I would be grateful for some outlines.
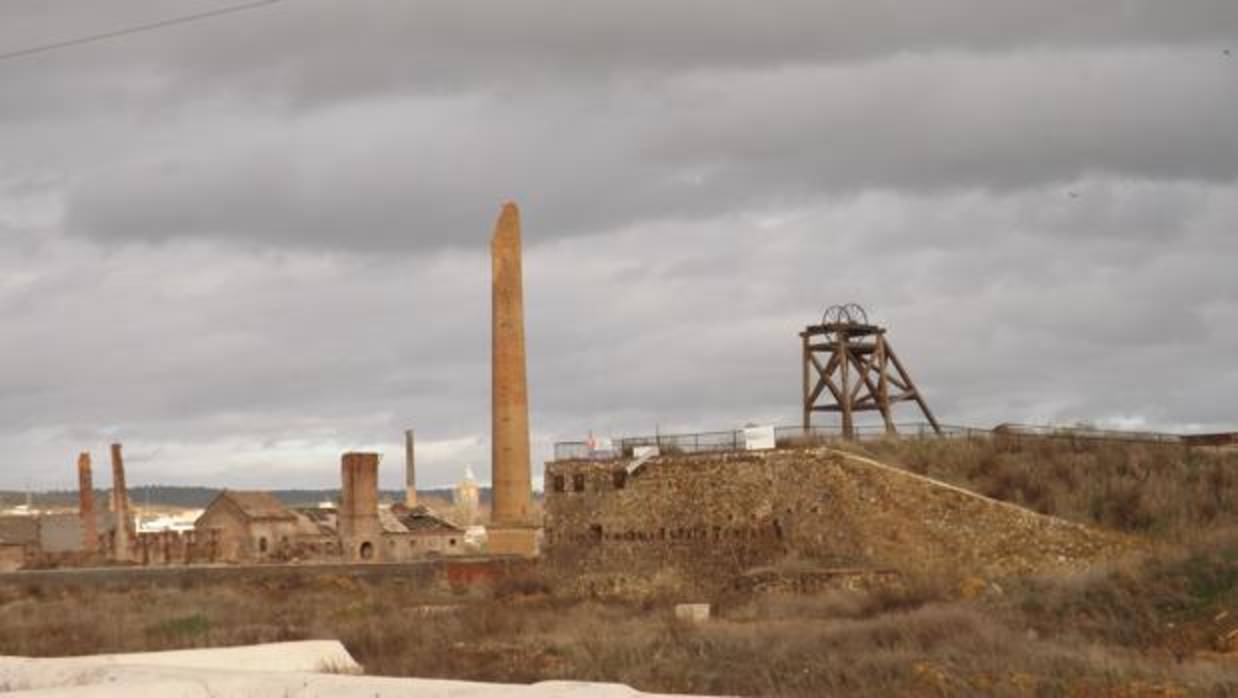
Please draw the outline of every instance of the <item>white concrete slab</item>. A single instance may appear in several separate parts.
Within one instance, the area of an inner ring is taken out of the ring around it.
[[[108,655],[95,655],[84,659],[94,663],[134,666],[166,666],[192,668],[287,672],[322,672],[328,670],[339,673],[361,673],[362,668],[338,640],[311,640],[246,646]]]
[[[133,696],[157,696],[164,698],[449,698],[657,698],[621,685],[578,682],[546,682],[530,685],[501,684],[425,679],[406,679],[314,673],[324,667],[357,667],[356,663],[339,642],[319,641],[204,650],[50,659],[0,657],[0,695],[24,698],[127,698]]]

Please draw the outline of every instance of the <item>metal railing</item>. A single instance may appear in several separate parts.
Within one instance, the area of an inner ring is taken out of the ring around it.
[[[1181,444],[1185,441],[1181,435],[1158,432],[1110,430],[1084,426],[1039,426],[1015,424],[1001,424],[991,431],[997,436],[1029,437],[1123,442]]]
[[[747,448],[747,438],[745,429],[679,434],[663,434],[615,439],[605,446],[585,441],[559,442],[554,445],[555,460],[591,459],[598,460],[630,458],[639,447],[655,447],[663,454],[739,451]],[[844,438],[839,427],[814,426],[806,428],[799,426],[775,427],[775,448],[795,448],[835,442]],[[965,437],[971,435],[990,436],[990,432],[962,427],[943,427],[943,435],[937,435],[928,423],[896,425],[899,431],[895,438],[934,438]],[[878,440],[889,437],[882,425],[855,428],[855,439],[865,441]]]
[[[1005,424],[993,429],[985,429],[953,425],[942,425],[938,434],[929,423],[896,424],[897,433],[889,434],[883,425],[860,426],[855,428],[853,441],[878,441],[886,439],[960,439],[987,440],[997,438],[1016,439],[1064,439],[1076,442],[1110,442],[1182,445],[1184,441],[1181,436],[1167,433],[1104,430],[1081,427],[1032,426]],[[656,447],[661,454],[678,454],[741,451],[748,447],[745,429],[618,438],[607,442],[572,441],[555,443],[554,460],[611,460],[632,458],[637,448]],[[776,449],[799,448],[836,443],[843,440],[842,428],[829,426],[781,426],[774,429]]]

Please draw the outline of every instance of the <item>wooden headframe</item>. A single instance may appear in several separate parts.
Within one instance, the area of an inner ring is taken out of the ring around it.
[[[849,439],[855,436],[854,413],[866,411],[879,411],[883,419],[887,433],[897,433],[891,409],[898,402],[915,401],[936,433],[941,434],[940,426],[908,373],[888,342],[885,329],[868,323],[862,311],[850,313],[827,311],[823,324],[809,326],[800,334],[803,345],[803,427],[810,427],[813,412],[840,412],[843,437]]]

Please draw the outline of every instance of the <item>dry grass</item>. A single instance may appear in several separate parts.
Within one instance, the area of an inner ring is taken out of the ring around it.
[[[1044,513],[1118,530],[1175,541],[1191,540],[1200,531],[1238,525],[1238,453],[1197,449],[1188,452],[1177,446],[1149,444],[1128,444],[1050,439],[1013,439],[960,441],[912,440],[865,443],[854,447],[880,460]]]
[[[340,638],[369,673],[515,682],[561,679],[617,681],[650,691],[782,696],[995,695],[1140,695],[1117,692],[1140,686],[1174,686],[1205,695],[1238,695],[1238,662],[1196,662],[1191,657],[1210,648],[1225,624],[1212,621],[1223,608],[1238,608],[1238,536],[1220,537],[1180,556],[1146,559],[1077,578],[1025,580],[999,595],[970,601],[958,599],[950,579],[934,579],[869,593],[836,591],[813,597],[759,597],[715,599],[719,617],[701,626],[676,622],[666,604],[606,603],[554,598],[528,580],[470,597],[431,593],[398,579],[367,582],[332,576],[230,586],[198,586],[184,590],[146,587],[125,591],[4,589],[0,591],[0,653],[34,656],[167,649],[315,638]]]
[[[1204,658],[1222,636],[1238,627],[1238,524],[1235,520],[1235,462],[1227,457],[1148,450],[1046,443],[1009,447],[993,443],[923,443],[865,445],[877,457],[1057,515],[1154,536],[1163,542],[1146,556],[1073,577],[1002,580],[980,599],[959,599],[959,579],[940,577],[907,579],[899,586],[867,592],[832,591],[814,596],[727,596],[714,599],[716,619],[694,626],[673,620],[669,598],[644,603],[591,601],[555,597],[542,579],[523,578],[468,596],[436,592],[399,577],[365,582],[337,575],[169,588],[141,585],[125,590],[0,585],[0,654],[45,656],[200,647],[315,638],[339,638],[371,674],[515,682],[568,679],[622,682],[648,691],[775,696],[1039,696],[1238,696],[1238,659]]]

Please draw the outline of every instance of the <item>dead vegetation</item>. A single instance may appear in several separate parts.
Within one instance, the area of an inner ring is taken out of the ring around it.
[[[167,649],[330,637],[341,639],[369,673],[515,682],[560,679],[616,681],[653,691],[782,696],[999,695],[1238,695],[1238,661],[1210,655],[1238,621],[1223,614],[1238,607],[1238,535],[1216,537],[1178,555],[1137,560],[1077,577],[1008,581],[971,600],[960,599],[957,580],[942,577],[870,592],[833,591],[813,596],[738,596],[714,599],[719,618],[701,625],[675,622],[668,602],[624,603],[555,598],[534,580],[525,579],[467,596],[429,592],[397,578],[366,583],[338,575],[228,586],[204,585],[181,589],[145,587],[122,591],[4,587],[0,594],[0,654],[38,656]]]
[[[961,574],[910,579],[868,591],[833,591],[807,596],[732,593],[715,599],[716,619],[696,625],[674,621],[671,610],[674,595],[637,603],[556,597],[552,582],[527,576],[463,595],[427,589],[400,577],[366,581],[335,575],[165,588],[140,586],[125,590],[0,585],[0,654],[44,656],[199,647],[313,638],[340,638],[369,673],[513,682],[564,679],[618,681],[649,691],[781,696],[973,695],[978,696],[1238,696],[1238,634],[1238,537],[1230,456],[1204,455],[1188,460],[1135,451],[1123,454],[1112,449],[925,442],[866,446],[877,457],[1069,518],[1141,533],[1163,541],[1143,556],[1067,577],[975,581]],[[1131,505],[1094,500],[1135,486],[1143,487]]]
[[[1108,442],[1084,439],[1011,437],[1003,439],[871,441],[851,447],[882,461],[1044,513],[1102,527],[1168,540],[1190,540],[1199,532],[1238,524],[1238,452],[1199,448],[1188,450],[1175,445]]]

